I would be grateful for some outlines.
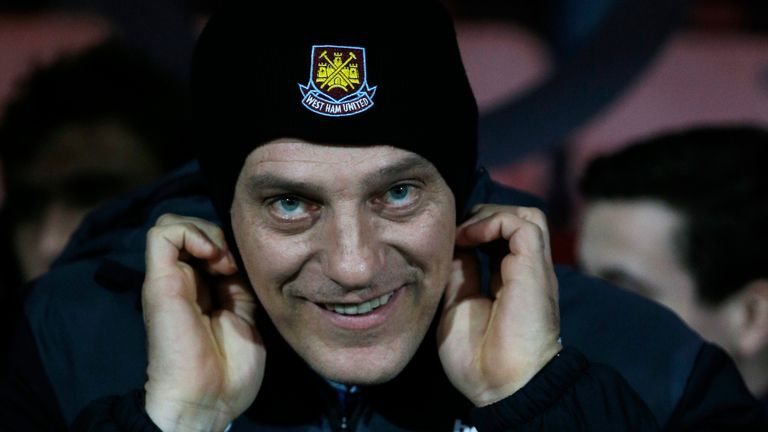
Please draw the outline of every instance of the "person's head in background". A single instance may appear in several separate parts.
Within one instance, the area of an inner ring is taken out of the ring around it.
[[[40,68],[25,76],[13,98],[6,107],[0,126],[0,158],[3,162],[7,194],[3,209],[4,228],[12,244],[11,252],[18,261],[18,283],[41,275],[61,251],[84,215],[104,200],[149,182],[170,169],[192,158],[181,142],[187,107],[187,90],[182,82],[167,74],[142,54],[110,39],[85,51],[67,55],[51,65]]]
[[[768,230],[768,130],[748,125],[718,125],[665,133],[632,144],[615,153],[596,158],[587,166],[579,186],[585,202],[579,235],[578,260],[585,270],[657,301],[669,307],[704,337],[726,348],[734,357],[752,391],[759,394],[768,392]]]

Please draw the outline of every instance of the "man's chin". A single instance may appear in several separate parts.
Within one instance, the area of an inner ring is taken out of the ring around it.
[[[385,383],[393,379],[401,373],[411,359],[412,355],[401,355],[396,357],[381,355],[370,355],[366,356],[342,354],[331,356],[322,359],[305,359],[316,372],[327,380],[349,385],[373,385]]]
[[[322,376],[328,380],[339,383],[349,385],[355,385],[366,386],[382,384],[387,382],[393,379],[401,372],[403,367],[394,369],[384,371],[380,369],[372,370],[357,370],[353,371],[345,370],[315,370]]]

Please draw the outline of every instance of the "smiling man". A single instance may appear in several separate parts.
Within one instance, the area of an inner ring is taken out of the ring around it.
[[[546,221],[534,198],[497,186],[477,166],[477,108],[462,66],[450,17],[438,2],[370,2],[339,10],[335,4],[281,2],[264,11],[254,2],[230,2],[215,14],[200,37],[193,67],[196,142],[200,164],[172,174],[161,183],[92,214],[53,270],[33,287],[4,388],[1,418],[12,428],[124,431],[398,431],[607,430],[703,429],[715,423],[732,430],[760,427],[764,418],[726,355],[683,326],[671,313],[645,300],[566,269],[553,268]]]
[[[402,370],[418,348],[436,311],[451,268],[455,222],[454,199],[449,187],[430,163],[410,152],[393,147],[337,147],[282,140],[258,148],[246,160],[237,185],[232,210],[233,228],[249,279],[266,311],[287,342],[326,378],[340,382],[371,384],[389,381]]]

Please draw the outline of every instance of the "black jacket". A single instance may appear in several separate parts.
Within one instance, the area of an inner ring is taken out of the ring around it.
[[[259,317],[259,327],[268,349],[265,381],[252,407],[233,423],[232,431],[267,430],[343,430],[399,431],[404,430],[472,430],[549,430],[630,431],[653,430],[768,430],[768,421],[761,405],[749,394],[729,357],[684,326],[672,313],[654,303],[567,268],[558,268],[563,350],[519,392],[491,406],[475,409],[445,378],[437,354],[435,337],[428,335],[413,360],[397,378],[385,384],[362,389],[343,398],[328,383],[309,369],[278,335],[266,317]],[[32,284],[11,350],[9,365],[0,389],[0,426],[12,431],[33,430],[156,431],[143,409],[142,391],[147,360],[140,299],[146,231],[162,213],[171,212],[217,219],[193,164],[153,186],[109,204],[88,216],[50,272]],[[470,204],[481,202],[539,205],[533,197],[496,185],[481,171]]]

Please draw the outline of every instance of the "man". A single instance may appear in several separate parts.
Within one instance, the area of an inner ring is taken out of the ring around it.
[[[181,142],[187,99],[184,87],[149,59],[113,40],[108,40],[83,51],[64,56],[52,64],[34,70],[20,83],[16,97],[8,104],[0,128],[0,156],[5,166],[4,172],[8,195],[2,217],[18,266],[5,266],[4,279],[14,288],[44,273],[63,248],[85,214],[107,199],[149,183],[193,157],[174,144]]]
[[[477,112],[457,47],[450,16],[435,2],[359,3],[354,10],[336,10],[336,4],[277,4],[266,15],[256,3],[231,2],[212,18],[200,38],[192,70],[200,170],[192,167],[174,174],[156,187],[92,215],[53,271],[35,285],[12,365],[14,388],[29,394],[0,403],[20,425],[39,421],[40,403],[55,419],[36,426],[69,425],[75,430],[459,430],[649,430],[724,426],[732,430],[762,426],[764,419],[726,355],[679,324],[671,314],[642,299],[564,269],[552,269],[544,214],[531,206],[536,200],[493,185],[484,171],[476,171]],[[40,361],[44,374],[29,370],[32,361]],[[716,386],[700,377],[718,377]]]
[[[768,157],[768,131],[757,126],[737,125],[696,127],[662,134],[632,144],[616,153],[597,158],[587,168],[580,184],[586,201],[580,237],[579,257],[586,270],[662,303],[673,310],[697,332],[725,348],[734,358],[750,389],[768,403],[768,259],[764,251],[768,236],[765,222],[768,218],[768,179],[764,165]]]
[[[62,251],[70,237],[87,213],[108,199],[147,184],[192,158],[191,153],[183,151],[179,145],[187,118],[188,98],[183,85],[147,58],[115,40],[106,40],[90,48],[63,56],[52,64],[35,69],[20,82],[15,96],[5,108],[0,128],[0,157],[7,196],[0,209],[0,255],[3,265],[0,275],[0,300],[8,312],[2,319],[6,329],[10,328],[25,292],[25,283],[43,274]],[[0,337],[0,357],[4,359],[11,331]]]

